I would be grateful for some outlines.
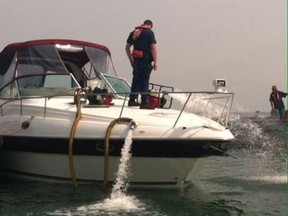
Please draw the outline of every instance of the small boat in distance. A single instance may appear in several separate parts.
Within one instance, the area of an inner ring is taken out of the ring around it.
[[[151,90],[149,104],[156,109],[141,109],[127,106],[130,92],[130,84],[124,79],[117,75],[113,65],[109,49],[105,46],[89,42],[73,40],[48,39],[50,40],[37,40],[11,44],[5,47],[0,55],[0,167],[14,173],[32,177],[55,180],[72,180],[75,186],[79,182],[89,182],[107,185],[114,182],[125,138],[129,130],[133,129],[130,185],[141,187],[185,187],[190,185],[195,175],[205,164],[209,156],[226,156],[225,147],[235,138],[227,127],[234,94],[221,91],[209,92],[194,92],[190,91],[176,92],[173,87],[150,83]],[[223,81],[219,84],[223,87]]]

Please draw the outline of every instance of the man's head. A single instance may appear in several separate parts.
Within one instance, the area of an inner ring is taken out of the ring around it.
[[[148,26],[150,26],[151,29],[153,26],[153,22],[150,20],[145,20],[143,23],[143,25]]]
[[[274,84],[272,87],[272,91],[277,91],[277,88]]]

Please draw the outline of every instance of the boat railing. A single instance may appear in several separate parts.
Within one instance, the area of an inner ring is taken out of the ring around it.
[[[124,110],[127,106],[127,102],[130,95],[133,94],[137,95],[139,99],[139,97],[146,94],[148,97],[148,105],[153,106],[160,109],[175,109],[180,111],[173,126],[173,129],[177,124],[182,115],[183,112],[187,112],[192,113],[212,119],[222,125],[227,127],[232,106],[234,97],[233,93],[212,92],[206,91],[183,91],[175,92],[173,88],[168,86],[161,86],[157,90],[153,92],[152,89],[149,93],[145,92],[141,92],[127,93],[106,93],[91,94],[99,98],[99,94],[104,98],[108,96],[117,96],[121,95],[123,99],[122,106],[118,118],[121,118]],[[173,91],[164,91],[168,89]]]
[[[180,111],[178,115],[173,127],[175,127],[184,112],[194,113],[195,114],[212,119],[217,122],[226,127],[228,123],[234,98],[234,94],[232,93],[211,92],[207,91],[178,91],[180,92],[175,91],[171,92],[164,91],[159,93],[158,92],[159,102],[158,108],[168,109],[172,108]],[[165,98],[164,102],[165,104],[161,104],[161,98]],[[155,96],[155,92],[151,95]],[[150,92],[149,96],[151,96]]]
[[[222,125],[226,127],[228,123],[232,105],[234,94],[232,93],[207,92],[203,91],[183,91],[179,92],[173,91],[170,92],[166,91],[161,91],[159,92],[154,92],[146,93],[142,92],[128,93],[104,93],[106,92],[94,94],[92,94],[96,97],[104,98],[108,96],[112,96],[112,99],[114,94],[116,99],[119,95],[123,96],[123,103],[119,114],[119,118],[121,118],[124,110],[128,107],[127,104],[128,99],[131,94],[135,94],[139,95],[144,94],[149,94],[149,99],[152,97],[158,99],[156,105],[154,100],[152,105],[160,109],[175,109],[180,111],[173,126],[175,128],[179,120],[182,116],[184,112],[192,113],[212,119]],[[28,96],[17,98],[10,99],[6,99],[0,106],[1,116],[5,115],[3,111],[5,106],[10,103],[17,101],[19,101],[20,105],[19,113],[22,117],[23,113],[23,101],[30,99],[35,99],[44,98],[43,111],[43,117],[46,117],[47,111],[47,105],[49,100],[54,97],[67,96],[74,97],[72,102],[76,105],[78,101],[75,101],[76,95],[76,90],[73,95],[65,93],[52,96]],[[88,103],[87,99],[86,90],[87,89],[83,89],[83,91],[80,91],[81,95],[80,99],[84,105]]]

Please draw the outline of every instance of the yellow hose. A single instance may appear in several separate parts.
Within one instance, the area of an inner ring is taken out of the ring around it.
[[[106,189],[109,177],[109,141],[112,129],[117,123],[125,122],[128,123],[132,122],[133,120],[129,118],[124,118],[124,117],[122,118],[118,118],[113,120],[109,125],[106,131],[105,138],[105,152],[104,169],[103,185],[103,189]]]
[[[81,119],[81,108],[80,97],[82,90],[83,89],[77,89],[76,101],[77,105],[77,110],[75,118],[73,125],[71,129],[69,141],[69,162],[71,177],[72,177],[73,187],[75,189],[77,189],[77,181],[74,164],[73,155],[73,143],[75,135],[79,120]]]

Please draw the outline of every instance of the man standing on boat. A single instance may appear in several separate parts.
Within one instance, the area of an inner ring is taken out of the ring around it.
[[[152,30],[153,24],[151,20],[145,20],[143,25],[136,27],[134,31],[129,34],[126,45],[125,50],[131,65],[133,69],[133,77],[132,81],[131,92],[147,92],[147,94],[141,94],[141,104],[138,103],[136,99],[138,96],[135,94],[131,94],[129,99],[128,106],[140,106],[141,109],[154,109],[148,106],[148,98],[149,82],[150,76],[152,69],[157,70],[158,66],[157,57],[157,51],[156,40],[154,34]],[[131,51],[131,47],[133,47],[132,53]]]
[[[287,93],[282,92],[277,90],[277,88],[274,84],[272,87],[272,92],[271,92],[269,101],[271,102],[272,112],[276,110],[278,110],[279,115],[280,119],[283,119],[285,112],[285,106],[283,102],[282,98],[287,96]]]

